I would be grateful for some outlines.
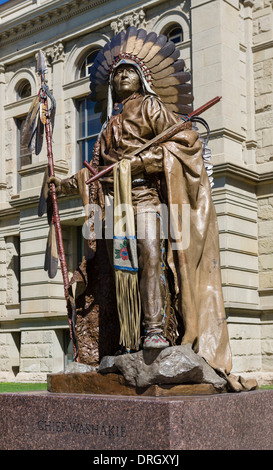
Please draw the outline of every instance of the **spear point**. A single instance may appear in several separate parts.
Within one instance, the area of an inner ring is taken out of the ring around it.
[[[44,55],[42,51],[40,49],[37,55],[37,73],[40,75],[42,75],[46,73],[47,71],[46,63]]]

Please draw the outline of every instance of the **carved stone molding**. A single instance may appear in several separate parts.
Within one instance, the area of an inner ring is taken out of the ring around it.
[[[248,7],[252,8],[254,5],[254,0],[245,0],[244,3],[244,7]]]
[[[65,59],[64,45],[63,44],[61,41],[57,41],[56,43],[49,47],[45,50],[45,55],[49,65],[51,65],[57,62],[64,61]]]
[[[110,24],[111,29],[113,30],[115,35],[121,31],[125,31],[129,26],[141,27],[145,27],[145,13],[143,9],[142,8],[138,10],[135,10],[131,13],[120,16],[114,21]]]
[[[0,62],[0,83],[5,83],[5,79],[4,75],[5,71],[5,66],[4,64]]]
[[[49,5],[50,10],[43,12],[41,8],[37,7],[38,8],[29,14],[33,16],[23,20],[19,17],[12,20],[13,25],[3,23],[0,28],[0,38],[1,46],[3,46],[17,40],[22,39],[47,28],[69,20],[73,17],[89,11],[90,9],[98,7],[105,4],[109,0],[72,0],[58,7],[54,8]],[[7,30],[3,29],[7,25]]]

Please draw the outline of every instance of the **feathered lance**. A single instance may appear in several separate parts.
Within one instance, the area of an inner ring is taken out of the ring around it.
[[[29,150],[39,154],[42,148],[43,136],[45,132],[47,148],[48,166],[46,170],[41,192],[38,210],[38,215],[42,216],[46,210],[49,226],[49,232],[45,257],[45,263],[44,268],[50,278],[56,277],[58,266],[58,258],[60,259],[60,263],[64,286],[64,291],[68,316],[70,335],[73,343],[74,355],[74,361],[77,357],[77,343],[72,319],[73,313],[73,304],[69,292],[69,282],[67,266],[63,242],[57,199],[55,184],[51,182],[51,191],[48,195],[48,177],[55,176],[54,167],[52,145],[52,135],[56,105],[54,97],[50,93],[45,77],[47,69],[43,53],[39,50],[37,58],[37,72],[41,80],[41,87],[37,97],[33,100],[22,134],[23,142],[28,145]],[[48,108],[48,98],[50,98],[52,108]]]

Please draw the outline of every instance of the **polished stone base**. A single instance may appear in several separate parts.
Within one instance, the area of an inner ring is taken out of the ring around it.
[[[136,450],[140,452],[146,450],[237,450],[248,449],[252,450],[273,449],[273,390],[257,390],[248,392],[174,397],[160,397],[81,394],[41,392],[0,394],[0,450]]]

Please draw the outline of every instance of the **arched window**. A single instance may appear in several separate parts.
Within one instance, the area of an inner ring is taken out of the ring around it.
[[[20,100],[28,97],[31,96],[31,86],[28,80],[23,80],[19,85],[17,89],[17,99]]]
[[[183,41],[183,32],[182,27],[178,24],[171,24],[164,32],[164,33],[170,41],[174,42],[175,44],[179,43]]]
[[[32,163],[32,153],[28,150],[27,146],[23,144],[21,138],[22,130],[25,124],[26,116],[16,119],[17,131],[18,135],[17,136],[18,160],[18,169],[20,169],[24,166]],[[18,101],[25,98],[31,96],[31,85],[28,80],[24,79],[18,85],[16,90],[17,94],[17,99]],[[17,188],[20,190],[20,187]]]
[[[86,56],[80,68],[80,78],[82,78],[88,76],[90,72],[90,68],[92,65],[95,59],[97,54],[98,54],[99,50],[94,50]]]

